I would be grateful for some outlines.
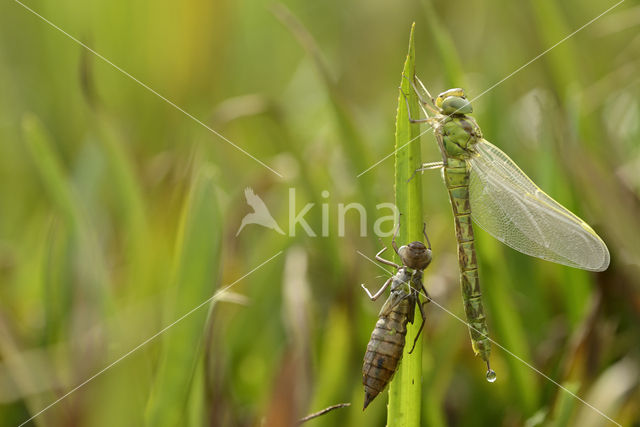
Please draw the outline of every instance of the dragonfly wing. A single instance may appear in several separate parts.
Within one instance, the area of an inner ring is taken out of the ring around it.
[[[410,294],[402,292],[396,292],[392,292],[388,298],[383,305],[379,313],[379,317],[388,317],[391,313],[394,308],[404,300],[410,296]]]
[[[594,271],[603,271],[608,267],[610,259],[608,249],[602,240],[589,225],[558,203],[536,186],[506,154],[486,140],[482,140],[474,146],[476,153],[469,159],[470,171],[470,197],[472,218],[480,227],[499,240],[522,253],[569,266]]]

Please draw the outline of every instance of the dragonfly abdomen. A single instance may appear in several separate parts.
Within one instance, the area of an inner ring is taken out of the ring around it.
[[[391,311],[387,313],[381,312],[370,340],[364,358],[363,371],[363,383],[365,391],[365,398],[364,409],[382,391],[391,380],[399,365],[403,352],[407,330],[406,326],[408,322],[413,322],[413,313],[416,302],[412,295],[408,295],[395,305]]]
[[[469,195],[469,174],[466,163],[463,159],[448,158],[448,164],[444,170],[445,182],[449,195],[454,215],[454,220],[456,235],[461,287],[465,312],[468,323],[470,335],[474,352],[487,362],[490,354],[490,342],[488,338],[488,329],[482,303],[477,261],[475,247],[475,240],[471,217],[471,209]]]

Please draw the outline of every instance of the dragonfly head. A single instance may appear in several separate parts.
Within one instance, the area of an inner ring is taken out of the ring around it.
[[[464,90],[460,88],[453,88],[439,94],[435,101],[436,107],[440,109],[446,115],[456,114],[460,114],[460,115],[472,113],[473,111],[471,104],[466,98],[465,95]]]
[[[432,256],[431,249],[427,248],[421,241],[416,241],[406,245],[404,245],[399,248],[398,253],[401,258],[404,265],[416,270],[423,270],[432,262]]]

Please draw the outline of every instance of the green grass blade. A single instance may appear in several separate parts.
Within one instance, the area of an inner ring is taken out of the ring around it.
[[[423,225],[421,180],[419,176],[409,181],[415,170],[421,166],[421,153],[419,140],[408,142],[419,135],[420,129],[419,125],[410,123],[407,108],[406,94],[412,118],[418,117],[418,101],[410,83],[415,71],[414,23],[411,29],[408,54],[404,65],[398,102],[395,143],[395,189],[396,205],[403,217],[398,241],[402,243],[423,239],[422,232]],[[411,346],[405,346],[403,358],[398,371],[389,388],[389,404],[387,423],[389,427],[399,426],[411,427],[420,425],[421,392],[421,371],[422,349],[420,340],[411,355],[407,353]],[[417,320],[413,325],[409,324],[406,342],[412,343],[421,321]],[[419,314],[416,308],[416,316],[419,320]]]
[[[478,258],[480,262],[481,279],[486,278],[485,283],[491,286],[491,292],[485,292],[482,296],[487,308],[490,333],[493,329],[493,338],[496,342],[526,361],[531,361],[532,357],[527,341],[527,333],[517,312],[512,309],[518,306],[511,295],[511,291],[507,285],[517,274],[509,274],[508,269],[491,264],[488,260],[505,259],[502,245],[478,227],[475,226]],[[531,415],[537,408],[537,403],[539,399],[539,391],[535,383],[536,379],[530,368],[495,345],[493,360],[503,356],[509,371],[509,385],[513,394],[513,401],[518,403],[523,413]],[[496,369],[499,382],[501,373]]]
[[[105,155],[109,170],[110,188],[113,192],[115,204],[119,215],[117,219],[124,229],[127,237],[123,250],[125,251],[130,275],[130,282],[137,292],[144,292],[148,286],[149,266],[153,264],[153,254],[148,251],[146,246],[149,242],[148,227],[141,184],[137,179],[131,156],[125,148],[125,143],[117,133],[115,127],[106,117],[102,117],[100,113],[96,113],[94,124],[97,130],[100,143]]]
[[[458,87],[465,87],[464,73],[461,60],[454,42],[450,34],[445,27],[441,24],[434,6],[432,0],[423,0],[422,2],[425,12],[425,17],[428,23],[428,27],[432,36],[444,71],[443,76],[447,88]]]
[[[329,69],[315,40],[299,19],[295,16],[282,4],[276,4],[272,9],[277,18],[287,27],[310,56],[322,79],[334,114],[337,129],[341,135],[340,141],[347,158],[352,165],[353,170],[357,175],[370,168],[373,164],[366,140],[356,123],[345,99],[330,73]],[[361,191],[367,210],[373,212],[376,204],[373,194],[369,191],[373,185],[373,179],[370,174],[359,175],[356,183]]]
[[[571,418],[579,402],[572,396],[565,392],[559,392],[552,425],[555,427],[566,427],[570,425]],[[578,383],[564,383],[563,386],[574,393],[578,393],[580,388]]]
[[[309,411],[313,411],[317,408],[323,408],[347,398],[344,379],[353,375],[349,371],[349,365],[343,362],[350,359],[352,348],[349,344],[349,320],[344,310],[340,308],[336,308],[329,313],[326,328],[326,332],[323,336],[323,351],[319,360],[320,372],[325,373],[318,377],[314,385],[315,389],[314,397],[309,407]],[[320,417],[313,422],[318,427],[335,425],[334,419],[327,417]],[[362,397],[361,385],[358,387],[360,393],[359,397]]]
[[[165,322],[170,323],[200,304],[212,295],[217,279],[221,254],[222,224],[216,186],[210,170],[205,168],[196,178],[183,216],[177,254],[178,264],[175,276],[175,284],[169,301],[170,305]],[[201,346],[209,311],[202,307],[165,334],[155,382],[148,405],[147,426],[173,426],[185,423],[193,378],[201,357]]]
[[[572,83],[579,80],[583,72],[583,67],[575,66],[581,62],[577,60],[577,53],[574,46],[574,41],[570,38],[554,48],[543,60],[548,64],[551,78],[556,86],[557,94],[561,99],[565,99],[568,94],[567,90]],[[536,22],[536,27],[545,46],[553,46],[558,40],[572,32],[561,12],[561,5],[556,2],[548,0],[530,2],[532,10],[532,15]]]
[[[22,124],[25,144],[40,176],[43,188],[55,207],[61,214],[66,222],[77,232],[80,222],[80,214],[78,210],[76,198],[66,176],[62,163],[53,147],[54,144],[38,118],[28,113],[23,119]]]

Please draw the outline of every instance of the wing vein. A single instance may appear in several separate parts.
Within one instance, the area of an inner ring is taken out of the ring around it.
[[[475,145],[475,152],[468,161],[470,169],[470,193],[472,217],[479,226],[502,242],[523,253],[561,264],[593,271],[602,271],[609,265],[609,252],[604,243],[588,225],[545,193],[504,153],[485,139]]]

